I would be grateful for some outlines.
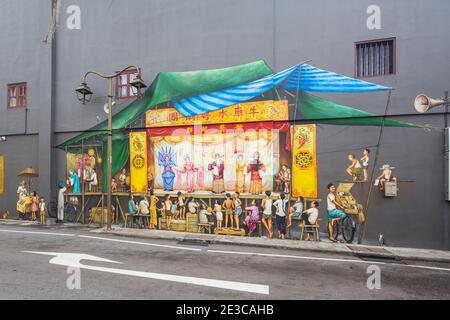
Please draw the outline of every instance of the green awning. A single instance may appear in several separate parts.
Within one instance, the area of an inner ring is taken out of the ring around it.
[[[297,106],[296,114],[291,114],[291,119],[301,121],[308,120],[312,123],[317,123],[337,125],[348,125],[371,126],[382,126],[384,117],[346,106],[338,104],[300,90]],[[384,119],[384,126],[395,127],[400,127],[421,128],[421,126],[409,123],[388,119]]]
[[[273,73],[272,69],[263,61],[261,60],[246,64],[220,69],[207,70],[183,72],[160,72],[156,78],[147,90],[142,98],[136,100],[119,112],[113,116],[113,130],[123,129],[148,110],[162,103],[169,102],[178,99],[213,92],[262,78]],[[57,146],[59,148],[63,149],[67,146],[79,143],[82,140],[101,134],[105,134],[107,129],[107,120],[72,138]]]

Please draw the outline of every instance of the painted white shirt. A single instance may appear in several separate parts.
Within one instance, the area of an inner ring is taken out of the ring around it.
[[[335,200],[335,195],[333,193],[329,193],[327,197],[327,210],[330,211],[334,210],[336,209],[336,205],[332,202]]]
[[[319,212],[317,208],[311,208],[305,211],[309,214],[308,216],[308,220],[310,224],[315,224],[318,218]]]
[[[281,217],[286,216],[285,210],[286,208],[286,200],[279,199],[273,204],[276,208],[276,215],[280,216]]]

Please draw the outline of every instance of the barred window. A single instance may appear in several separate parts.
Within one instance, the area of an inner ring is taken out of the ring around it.
[[[375,40],[359,42],[355,43],[355,76],[359,78],[392,75],[395,74],[395,61],[396,63],[395,54],[395,38]]]

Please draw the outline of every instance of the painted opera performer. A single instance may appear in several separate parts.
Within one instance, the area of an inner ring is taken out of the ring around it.
[[[216,154],[215,157],[215,161],[209,164],[208,166],[208,170],[213,172],[213,182],[212,189],[213,193],[221,193],[225,192],[224,181],[224,161],[221,159],[220,154]]]
[[[158,152],[159,160],[159,165],[163,167],[162,179],[165,192],[166,191],[173,191],[175,175],[173,168],[176,166],[176,153],[170,148],[164,148]]]
[[[239,154],[237,158],[235,167],[236,169],[236,191],[240,193],[244,193],[245,185],[245,174],[246,166],[242,154]]]
[[[262,192],[262,178],[264,175],[266,170],[265,166],[260,160],[260,154],[259,152],[255,152],[253,158],[253,159],[247,167],[247,171],[250,175],[250,187],[249,192],[256,195],[257,194],[261,194]]]
[[[195,174],[198,170],[199,169],[195,168],[194,164],[191,160],[190,156],[186,154],[185,159],[185,163],[183,167],[182,173],[186,174],[186,178],[187,190],[188,193],[192,193],[194,192],[195,178]]]

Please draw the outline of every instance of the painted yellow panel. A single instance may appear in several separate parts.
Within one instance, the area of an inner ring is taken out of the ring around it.
[[[4,157],[2,156],[0,156],[0,195],[4,194]]]
[[[317,170],[316,147],[316,126],[312,124],[310,125],[299,125],[293,126],[293,160],[292,167],[293,165],[292,174],[292,196],[296,197],[301,196],[311,198],[317,198]]]
[[[267,101],[260,101],[243,103],[235,105],[219,110],[195,116],[188,117],[184,117],[174,108],[169,108],[149,110],[146,114],[146,125],[148,128],[157,127],[190,126],[197,124],[203,124],[201,125],[212,124],[243,123],[248,122],[273,121],[288,121],[288,101],[284,100],[280,101],[275,101],[269,100]]]
[[[146,193],[148,188],[147,169],[147,139],[146,132],[131,132],[130,135],[130,161],[131,191],[133,193]]]

